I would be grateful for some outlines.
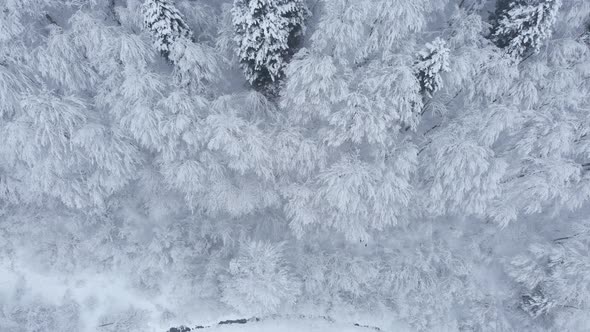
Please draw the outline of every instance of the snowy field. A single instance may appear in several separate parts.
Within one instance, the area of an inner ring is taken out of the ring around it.
[[[322,318],[268,318],[264,319],[244,321],[235,323],[230,323],[218,324],[206,327],[202,326],[190,329],[186,327],[172,328],[167,332],[197,332],[201,331],[224,332],[294,332],[352,332],[385,331],[380,328],[374,327],[362,326],[359,324],[345,324],[339,323]],[[409,330],[398,327],[394,330],[397,332],[405,332]]]

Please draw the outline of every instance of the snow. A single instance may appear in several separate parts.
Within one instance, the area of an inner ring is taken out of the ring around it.
[[[362,331],[355,324],[380,327],[383,332],[407,331],[585,331],[590,324],[590,91],[590,2],[586,0],[154,0],[76,1],[46,0],[0,0],[0,332],[164,332],[172,326],[210,324],[212,330],[299,331]],[[216,321],[257,316],[263,320],[237,326],[216,326]]]
[[[228,325],[212,328],[211,331],[222,332],[290,332],[353,332],[369,331],[370,329],[357,327],[341,324],[327,322],[319,320],[312,321],[306,320],[277,320],[275,321],[269,321],[257,322],[240,326],[230,326]]]
[[[245,324],[231,324],[219,325],[204,329],[196,329],[192,331],[230,332],[359,332],[380,331],[380,329],[370,327],[354,326],[354,324],[345,324],[336,322],[332,322],[325,319],[318,318],[316,319],[302,318],[300,319],[269,319],[258,321],[251,321]],[[396,332],[404,332],[405,330],[396,329]]]

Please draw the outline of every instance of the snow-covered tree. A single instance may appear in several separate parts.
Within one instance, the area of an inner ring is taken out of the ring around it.
[[[558,12],[561,6],[561,0],[530,0],[519,2],[512,2],[500,1],[498,4],[499,7],[495,26],[493,27],[492,40],[500,47],[505,49],[507,53],[516,57],[522,57],[531,52],[538,52],[543,43],[552,33],[553,26],[557,18]]]
[[[168,58],[173,50],[174,44],[180,39],[186,39],[190,40],[192,37],[192,31],[180,13],[171,0],[146,0],[143,6],[144,24],[145,28],[149,30],[152,35],[156,49]]]
[[[417,71],[417,75],[423,92],[430,96],[444,85],[441,74],[450,70],[449,63],[449,51],[444,40],[438,38],[429,43],[426,44],[426,49],[419,52],[417,62],[415,66]]]
[[[229,274],[223,284],[223,301],[234,307],[240,312],[247,315],[264,315],[275,312],[282,306],[294,304],[300,292],[300,283],[296,277],[289,269],[284,260],[283,248],[279,245],[257,241],[247,241],[241,246],[238,256],[230,261]]]
[[[333,1],[327,2],[317,30],[311,35],[311,46],[298,52],[286,70],[287,79],[283,88],[281,104],[288,111],[289,125],[295,127],[303,136],[293,157],[286,159],[292,165],[290,169],[297,180],[284,191],[287,215],[291,220],[291,227],[301,236],[309,227],[332,228],[341,232],[350,240],[367,239],[373,231],[384,229],[401,221],[412,194],[410,182],[416,159],[415,145],[405,139],[406,128],[415,129],[418,124],[422,101],[419,82],[412,67],[412,56],[392,55],[405,40],[412,45],[411,32],[420,28],[431,5],[420,9],[407,2],[399,8],[386,1],[364,2]],[[400,24],[397,20],[410,20],[413,24],[401,30],[390,29],[392,24]],[[292,167],[301,163],[310,164],[310,157],[314,167]],[[310,144],[320,147],[312,150],[305,147]],[[297,150],[303,148],[307,155]]]
[[[285,67],[289,59],[294,52],[305,30],[304,22],[308,12],[305,2],[301,0],[235,0],[232,12],[236,36],[237,54],[247,79],[255,88],[262,88],[269,87],[283,78]]]
[[[577,233],[561,236],[550,241],[531,244],[527,251],[513,258],[507,267],[507,272],[518,283],[520,295],[520,308],[533,318],[555,316],[554,327],[568,330],[575,330],[586,324],[589,320],[576,318],[571,311],[582,310],[588,310],[589,302],[586,295],[590,292],[588,273],[590,266],[590,254],[587,249],[589,236],[587,222],[574,221],[574,227],[565,227],[566,229],[577,230]]]

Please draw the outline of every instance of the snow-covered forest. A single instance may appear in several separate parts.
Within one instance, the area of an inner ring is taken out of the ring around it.
[[[0,0],[0,332],[163,332],[177,326],[210,326],[228,319],[255,319],[248,331],[370,331],[590,331],[590,0]]]

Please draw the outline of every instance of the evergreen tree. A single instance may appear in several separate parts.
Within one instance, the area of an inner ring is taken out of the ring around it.
[[[153,37],[156,49],[161,52],[164,56],[170,60],[170,54],[173,50],[173,45],[178,39],[185,38],[190,40],[192,37],[192,31],[178,10],[173,4],[171,0],[146,0],[143,7],[144,25],[151,33]]]
[[[419,52],[418,57],[418,61],[415,66],[417,71],[417,76],[423,92],[430,96],[435,92],[441,88],[443,84],[441,74],[450,70],[449,63],[449,51],[444,40],[438,38],[431,42],[426,44],[426,49]]]
[[[405,128],[416,128],[421,107],[420,85],[412,67],[412,57],[388,55],[397,50],[396,43],[413,45],[412,31],[421,28],[430,6],[419,7],[409,2],[394,6],[390,1],[328,1],[319,24],[319,28],[311,37],[312,43],[308,49],[300,50],[287,68],[287,78],[283,87],[281,104],[286,110],[292,126],[305,135],[298,144],[307,155],[295,150],[294,155],[286,160],[295,176],[294,181],[283,191],[287,202],[285,208],[293,229],[301,236],[311,226],[337,230],[350,240],[365,240],[376,230],[381,230],[402,220],[412,194],[411,186],[409,182],[416,165],[416,146],[405,139]],[[411,20],[411,24],[398,31],[395,27]],[[371,60],[360,63],[354,60],[369,55]],[[314,167],[297,167],[310,162],[315,162]],[[313,149],[307,147],[310,141],[319,148]]]
[[[490,14],[489,20],[492,24],[493,27],[497,27],[500,20],[505,16],[507,11],[508,11],[515,6],[521,6],[525,4],[527,0],[497,0],[495,4],[495,8],[494,12]]]
[[[295,301],[300,292],[300,283],[285,262],[282,246],[265,242],[251,241],[242,243],[238,256],[229,262],[229,275],[222,280],[223,296],[222,300],[232,306],[245,315],[261,315],[276,312],[282,305],[292,305]]]
[[[305,30],[304,23],[305,18],[308,14],[308,10],[303,0],[235,0],[232,11],[236,37],[238,57],[247,79],[254,87],[263,89],[268,88],[273,91],[272,85],[277,83],[284,76],[284,69],[288,61]]]
[[[507,53],[516,57],[521,57],[525,56],[531,52],[538,52],[541,46],[543,41],[551,35],[553,26],[557,18],[558,12],[561,6],[561,0],[529,0],[519,2],[499,1],[496,13],[497,17],[492,34],[492,39],[498,47],[505,49]]]

